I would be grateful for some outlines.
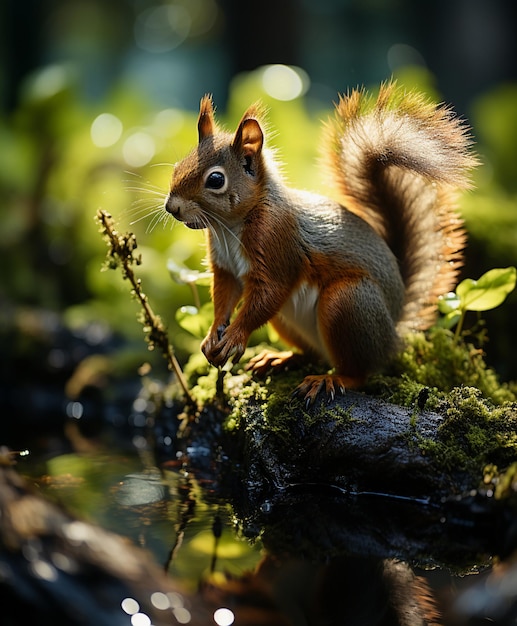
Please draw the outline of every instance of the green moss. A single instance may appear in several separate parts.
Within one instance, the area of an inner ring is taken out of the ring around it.
[[[478,471],[486,465],[492,463],[505,467],[517,457],[517,408],[516,397],[509,385],[500,382],[494,370],[487,366],[482,352],[472,344],[462,340],[455,342],[452,332],[441,328],[434,328],[426,333],[415,333],[406,337],[406,347],[396,358],[388,375],[372,377],[367,386],[367,391],[388,401],[414,410],[410,425],[416,426],[419,411],[423,408],[437,412],[444,417],[436,441],[407,432],[422,451],[436,458],[441,466],[449,470],[457,469]]]
[[[483,468],[490,464],[507,468],[517,457],[517,400],[508,385],[500,384],[494,371],[486,365],[481,351],[464,341],[454,342],[452,332],[437,327],[427,333],[417,333],[407,338],[406,348],[396,359],[388,375],[372,377],[363,391],[388,401],[411,409],[407,435],[409,446],[417,445],[422,452],[435,458],[438,465],[447,471],[462,470],[473,471],[481,476]],[[288,371],[276,371],[263,380],[256,379],[241,369],[234,374],[226,374],[225,389],[230,410],[226,425],[226,430],[234,432],[250,427],[263,429],[268,436],[276,438],[279,446],[292,445],[294,432],[307,432],[316,424],[330,424],[347,428],[353,426],[352,410],[320,403],[306,411],[302,398],[293,397],[293,392],[307,374],[322,373],[317,368],[308,364]],[[208,366],[202,355],[195,355],[184,369],[197,400],[214,397],[218,370]],[[437,412],[443,419],[436,438],[430,439],[419,433],[418,422],[422,409]],[[256,409],[252,420],[248,420],[250,405]]]
[[[458,470],[480,471],[485,465],[493,463],[505,468],[517,457],[517,409],[516,397],[508,385],[500,382],[494,370],[487,366],[482,352],[470,343],[461,340],[456,343],[451,332],[441,328],[434,328],[426,333],[416,333],[406,337],[406,347],[396,358],[390,370],[390,375],[373,377],[368,384],[367,391],[389,401],[415,410],[410,423],[415,427],[420,409],[436,411],[444,417],[436,439],[429,439],[407,432],[425,454],[431,455],[447,470]]]
[[[226,422],[226,430],[233,432],[241,428],[263,429],[269,440],[274,439],[279,447],[292,446],[294,441],[300,440],[299,436],[293,437],[293,433],[307,432],[317,424],[332,422],[333,426],[339,425],[342,427],[351,425],[357,419],[352,417],[351,410],[337,406],[329,407],[324,403],[318,403],[315,408],[306,409],[304,399],[292,395],[294,391],[306,375],[318,372],[318,368],[308,364],[292,370],[274,372],[263,380],[258,380],[246,374],[229,378],[226,386],[233,391],[228,395],[232,410]],[[253,419],[249,420],[250,405],[253,412]]]
[[[496,499],[506,499],[514,497],[517,490],[517,462],[516,461],[500,473],[496,465],[490,465],[485,468],[485,484],[492,485],[495,487],[494,494]]]
[[[184,374],[192,396],[198,404],[203,405],[212,403],[216,395],[218,374],[218,369],[210,365],[203,354],[200,352],[192,355],[184,367]]]
[[[242,427],[242,418],[245,412],[245,408],[251,402],[260,406],[264,411],[268,394],[268,388],[261,382],[253,380],[249,374],[238,378],[233,378],[230,384],[232,391],[229,397],[231,411],[225,423],[225,429],[229,432],[236,431]]]
[[[301,400],[293,396],[293,392],[304,376],[299,370],[292,371],[276,372],[260,382],[253,380],[248,386],[252,395],[248,392],[248,397],[260,401],[263,417],[263,425],[271,435],[278,436],[282,439],[288,439],[292,428],[296,426],[297,418],[295,409],[300,409],[303,405]]]
[[[454,463],[463,467],[483,467],[488,464],[494,464],[505,468],[517,458],[517,403],[509,402],[496,406],[483,397],[479,389],[468,387],[459,387],[452,390],[444,402],[444,421],[439,430],[439,442],[442,448],[441,452],[446,455]]]
[[[191,355],[188,361],[183,368],[185,377],[191,388],[197,384],[199,378],[207,375],[212,368],[201,351],[199,351]]]
[[[496,406],[489,400],[483,397],[478,388],[462,386],[453,389],[448,393],[434,391],[429,398],[432,409],[444,419],[438,429],[436,438],[428,438],[419,433],[416,428],[418,420],[419,410],[416,404],[411,418],[407,436],[410,445],[417,445],[422,452],[436,460],[437,466],[448,472],[464,471],[479,475],[482,482],[484,468],[491,466],[506,467],[517,458],[517,402],[508,402]]]
[[[365,392],[390,402],[407,408],[435,410],[437,405],[443,399],[444,394],[439,391],[437,387],[429,387],[428,385],[413,379],[407,374],[404,373],[399,376],[394,376],[382,375],[372,376],[364,388]]]
[[[406,337],[406,348],[396,357],[390,372],[401,379],[403,386],[396,386],[393,394],[399,400],[409,393],[416,393],[419,385],[446,392],[458,386],[470,386],[479,389],[483,396],[499,404],[517,399],[507,384],[500,383],[494,370],[486,364],[482,350],[470,343],[461,340],[456,342],[451,331],[436,327],[425,333],[412,333]],[[408,381],[412,381],[418,385],[408,390]],[[392,377],[390,383],[394,382]]]

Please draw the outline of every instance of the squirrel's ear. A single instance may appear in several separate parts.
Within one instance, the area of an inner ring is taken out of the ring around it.
[[[212,99],[210,95],[205,95],[201,100],[198,121],[198,131],[199,141],[207,137],[214,135],[216,128]]]
[[[259,155],[263,145],[264,137],[262,129],[258,121],[254,118],[243,118],[235,134],[232,144],[235,150],[245,157],[255,157]]]

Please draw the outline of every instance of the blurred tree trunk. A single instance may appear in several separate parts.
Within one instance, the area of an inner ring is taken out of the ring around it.
[[[39,0],[26,0],[20,3],[13,0],[6,0],[2,5],[0,22],[3,26],[2,47],[0,59],[3,63],[4,74],[3,97],[2,108],[8,111],[14,110],[17,106],[20,85],[28,74],[41,64],[42,59],[41,42],[41,25],[44,20],[46,3]]]
[[[263,0],[259,3],[254,4],[253,8],[243,8],[243,4],[237,0],[222,0],[220,4],[224,12],[226,24],[225,40],[229,51],[230,62],[233,63],[232,74],[244,71],[250,71],[260,66],[274,63],[293,64],[299,64],[299,10],[297,0],[288,0],[281,2],[274,0]]]

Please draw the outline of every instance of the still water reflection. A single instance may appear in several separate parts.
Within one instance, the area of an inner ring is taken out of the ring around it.
[[[260,546],[238,538],[234,531],[230,508],[215,502],[208,502],[195,478],[182,470],[160,469],[144,462],[141,454],[120,454],[112,453],[79,454],[73,453],[58,456],[25,468],[37,483],[42,493],[57,501],[63,502],[70,511],[107,529],[127,537],[136,544],[150,551],[158,563],[167,568],[171,576],[179,578],[189,589],[195,589],[200,579],[211,569],[215,569],[214,558],[218,569],[236,575],[255,565],[260,558]],[[214,536],[214,522],[221,524],[222,529],[220,537]]]
[[[280,506],[274,503],[262,507],[261,523],[270,520],[261,528],[258,519],[235,517],[235,509],[217,499],[206,479],[204,484],[173,461],[156,468],[149,456],[138,452],[97,450],[84,453],[71,453],[19,463],[18,469],[37,486],[38,494],[62,504],[84,522],[68,521],[63,526],[69,544],[87,543],[91,551],[109,550],[109,559],[117,558],[117,547],[110,546],[107,538],[91,533],[89,522],[130,539],[132,543],[150,552],[154,560],[177,588],[165,588],[149,580],[135,578],[136,594],[105,587],[105,603],[115,602],[118,606],[106,623],[145,626],[162,623],[160,615],[170,616],[163,623],[205,623],[226,626],[233,624],[291,624],[296,626],[344,624],[370,625],[481,624],[453,611],[458,591],[487,576],[483,573],[464,577],[436,567],[430,554],[428,562],[409,565],[394,554],[382,554],[383,532],[389,508],[377,501],[371,512],[379,521],[378,537],[374,533],[364,542],[364,518],[355,518],[351,503],[332,508],[340,514],[332,523],[328,509],[332,496],[329,492],[298,494]],[[81,576],[76,555],[53,549],[48,559],[41,540],[23,548],[30,557],[30,575],[67,591],[59,595],[62,602],[76,594],[79,599],[81,585],[95,584]],[[334,526],[345,530],[348,548],[336,540]],[[128,555],[120,550],[120,569],[129,567]],[[406,503],[398,515],[410,516],[411,504]],[[354,546],[354,519],[358,520],[355,531],[362,540]],[[145,588],[145,604],[138,595]],[[400,537],[400,546],[408,542]]]

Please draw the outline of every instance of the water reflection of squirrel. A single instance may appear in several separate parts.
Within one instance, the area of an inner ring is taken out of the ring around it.
[[[209,261],[213,272],[212,296],[215,310],[213,324],[201,347],[210,363],[222,367],[230,358],[239,361],[253,331],[270,321],[283,339],[308,355],[322,358],[335,368],[335,375],[307,376],[297,391],[310,403],[322,389],[331,397],[347,388],[360,386],[368,375],[382,367],[398,348],[400,334],[410,328],[423,328],[432,323],[436,298],[454,285],[464,243],[462,224],[455,212],[454,190],[468,187],[468,171],[477,161],[469,152],[470,142],[464,126],[447,107],[430,104],[420,95],[389,84],[382,85],[376,101],[357,89],[339,100],[334,120],[327,125],[323,149],[323,163],[329,175],[329,198],[288,187],[283,180],[272,152],[265,146],[261,107],[253,106],[246,111],[234,135],[218,129],[210,97],[202,98],[198,122],[199,144],[174,170],[171,187],[165,206],[167,211],[191,228],[208,228]],[[292,353],[267,353],[253,359],[250,367],[261,373],[292,358]]]
[[[249,572],[237,578],[227,575],[224,581],[219,577],[215,581],[205,580],[201,585],[201,594],[204,600],[214,605],[232,606],[235,616],[235,624],[247,624],[277,626],[335,626],[350,625],[373,626],[442,626],[449,623],[442,619],[441,608],[424,578],[415,576],[407,564],[395,560],[345,556],[331,558],[325,563],[315,563],[308,560],[287,557],[277,558],[266,553],[254,572]],[[465,626],[460,621],[449,624]]]

